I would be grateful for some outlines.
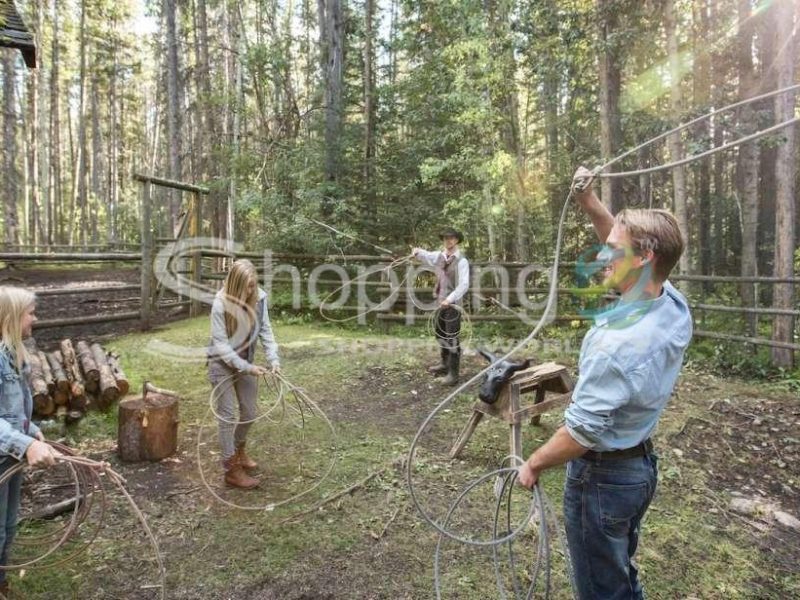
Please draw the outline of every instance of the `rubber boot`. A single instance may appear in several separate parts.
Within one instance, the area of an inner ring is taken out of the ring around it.
[[[246,470],[252,470],[258,468],[258,464],[247,455],[245,451],[245,444],[237,445],[233,460],[237,463],[242,466]]]
[[[444,348],[440,348],[441,358],[441,363],[437,365],[433,365],[427,369],[429,373],[435,376],[440,376],[446,374],[448,370],[450,351]]]
[[[448,375],[442,382],[444,385],[453,386],[457,385],[459,381],[460,359],[460,352],[455,352],[450,354],[448,366]]]
[[[245,472],[244,468],[231,457],[223,463],[225,471],[224,480],[228,486],[244,489],[251,489],[256,487],[260,482],[256,479],[251,477]]]

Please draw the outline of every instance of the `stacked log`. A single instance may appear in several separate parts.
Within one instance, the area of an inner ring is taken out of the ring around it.
[[[32,338],[26,341],[30,367],[30,383],[33,396],[35,416],[62,418],[68,422],[73,422],[83,417],[88,409],[106,410],[129,391],[129,383],[120,366],[118,355],[113,355],[105,351],[100,344],[91,344],[82,340],[73,343],[70,339],[61,340],[58,349],[51,352],[42,352],[36,346],[36,341]]]

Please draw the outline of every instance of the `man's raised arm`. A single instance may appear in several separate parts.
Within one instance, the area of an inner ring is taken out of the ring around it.
[[[578,168],[573,177],[573,189],[576,201],[590,218],[594,227],[596,233],[601,243],[605,242],[613,226],[613,216],[609,210],[602,204],[592,189],[592,182],[594,178],[591,172],[586,168],[582,166]]]

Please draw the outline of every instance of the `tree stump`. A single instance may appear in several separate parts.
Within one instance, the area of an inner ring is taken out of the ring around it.
[[[149,392],[145,395],[119,401],[118,451],[121,459],[128,462],[147,461],[157,461],[172,455],[177,450],[178,416],[178,397],[159,393]]]

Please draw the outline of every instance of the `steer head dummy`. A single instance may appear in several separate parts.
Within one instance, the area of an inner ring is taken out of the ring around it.
[[[501,389],[511,378],[516,372],[527,368],[531,365],[531,360],[527,359],[521,362],[515,362],[508,360],[502,360],[498,362],[498,357],[485,350],[478,349],[478,351],[492,366],[483,377],[478,394],[481,401],[490,404],[494,403],[497,399]]]

